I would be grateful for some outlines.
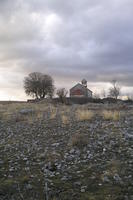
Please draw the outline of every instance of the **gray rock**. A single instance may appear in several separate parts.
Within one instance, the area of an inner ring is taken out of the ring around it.
[[[73,154],[75,151],[75,149],[71,149],[70,152],[70,154]]]
[[[41,153],[39,156],[40,159],[44,159],[46,155],[45,153]]]
[[[82,186],[81,188],[81,192],[84,193],[86,190],[87,186]]]
[[[80,156],[81,153],[79,149],[78,148],[75,152],[76,155],[79,156]]]
[[[33,188],[31,184],[27,184],[26,187],[29,191],[30,190]]]
[[[33,114],[35,111],[32,109],[22,109],[18,112],[23,115]]]
[[[1,166],[4,162],[5,161],[0,160],[0,164]]]
[[[106,183],[110,182],[109,178],[105,175],[104,174],[103,181],[104,182]]]
[[[116,182],[121,182],[121,179],[119,175],[117,174],[116,173],[113,177]]]
[[[12,172],[14,171],[14,168],[10,168],[9,171]]]
[[[79,181],[75,182],[74,183],[75,186],[80,186],[81,184],[81,182]]]
[[[84,187],[83,189],[82,187],[81,192],[84,193],[85,191]]]
[[[67,181],[68,179],[69,178],[65,176],[61,178],[61,181]]]
[[[57,147],[61,144],[59,143],[54,143],[50,146],[55,147]]]
[[[132,141],[133,137],[133,134],[126,133],[125,138],[129,140],[130,138]]]
[[[57,167],[58,170],[61,169],[61,164],[58,164]]]
[[[24,160],[22,161],[27,161],[29,159],[26,157],[22,159]]]

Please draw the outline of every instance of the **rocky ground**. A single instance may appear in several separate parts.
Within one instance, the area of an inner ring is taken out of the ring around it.
[[[133,110],[132,106],[115,107],[120,113],[120,117],[114,120],[106,119],[101,115],[103,107],[103,105],[94,105],[91,107],[87,105],[83,107],[79,106],[78,109],[91,110],[95,115],[89,119],[77,120],[75,117],[76,110],[78,106],[70,106],[56,109],[56,114],[51,113],[50,108],[42,112],[41,118],[35,117],[34,109],[21,109],[16,112],[10,114],[9,118],[0,117],[0,200],[85,200],[133,200]],[[106,110],[115,108],[106,106]],[[30,112],[33,112],[31,116],[34,116],[31,121]],[[65,118],[61,120],[65,113]]]

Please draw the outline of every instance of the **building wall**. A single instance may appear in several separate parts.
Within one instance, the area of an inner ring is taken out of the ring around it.
[[[75,88],[75,89],[70,92],[70,96],[85,96],[86,95],[84,91],[80,89]]]
[[[92,98],[92,92],[88,90],[88,97],[91,98]]]
[[[70,90],[70,97],[92,97],[92,92],[88,90],[88,89],[84,87],[80,84],[78,84]]]

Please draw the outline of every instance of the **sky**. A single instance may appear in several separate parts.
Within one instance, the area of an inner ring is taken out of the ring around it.
[[[69,89],[75,84],[85,78],[88,82],[88,88],[92,90],[95,93],[100,93],[103,89],[108,90],[111,80],[117,80],[121,88],[123,96],[133,92],[133,6],[133,0],[46,0],[0,0],[0,100],[24,100],[28,98],[25,94],[23,87],[23,81],[25,76],[32,72],[40,72],[51,75],[54,80],[56,88],[64,87]]]

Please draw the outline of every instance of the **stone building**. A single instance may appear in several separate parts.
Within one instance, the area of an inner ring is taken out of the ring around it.
[[[84,98],[82,97],[87,98],[92,98],[92,91],[87,88],[87,82],[84,78],[81,82],[81,83],[76,84],[75,86],[70,89],[70,97],[81,97]]]

